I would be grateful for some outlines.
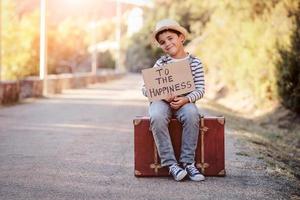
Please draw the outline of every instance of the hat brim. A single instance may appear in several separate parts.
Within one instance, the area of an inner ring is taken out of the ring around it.
[[[154,31],[152,35],[152,41],[158,45],[159,45],[158,41],[156,39],[156,35],[160,32],[166,30],[174,30],[179,32],[184,36],[184,40],[186,40],[188,33],[186,29],[184,27],[180,26],[174,26],[170,25],[172,26],[166,26],[162,27],[157,30]]]

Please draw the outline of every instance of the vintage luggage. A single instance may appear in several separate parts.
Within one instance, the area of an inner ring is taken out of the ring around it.
[[[200,122],[200,129],[198,143],[196,151],[196,166],[205,176],[225,176],[224,133],[224,127],[225,121],[224,117],[201,117]],[[133,120],[134,126],[134,165],[135,169],[134,173],[136,177],[151,176],[169,176],[167,167],[160,167],[160,161],[154,141],[151,131],[149,128],[150,124],[149,117],[137,117]],[[169,127],[171,140],[173,145],[176,158],[179,158],[181,143],[182,128],[180,122],[176,119],[171,119]]]

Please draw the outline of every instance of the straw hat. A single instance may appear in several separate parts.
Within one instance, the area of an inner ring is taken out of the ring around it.
[[[183,34],[185,39],[187,39],[186,38],[188,34],[187,30],[183,27],[179,25],[179,23],[174,20],[170,19],[164,19],[159,21],[158,21],[156,25],[155,30],[152,35],[152,40],[157,42],[156,37],[156,35],[160,32],[164,30],[166,30],[170,29],[175,30]]]

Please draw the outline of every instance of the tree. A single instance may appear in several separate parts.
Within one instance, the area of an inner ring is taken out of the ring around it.
[[[298,4],[298,9],[294,13],[295,23],[293,32],[291,36],[291,47],[288,49],[284,49],[280,48],[279,51],[280,58],[277,64],[277,74],[278,78],[277,82],[278,88],[278,93],[281,98],[282,104],[293,111],[300,114],[300,1]]]
[[[2,43],[3,47],[2,54],[3,76],[4,80],[12,80],[19,79],[25,76],[32,75],[36,75],[38,72],[38,55],[39,49],[38,43],[39,39],[39,14],[37,10],[22,16],[18,16],[16,10],[16,5],[14,1],[3,0],[2,11]]]

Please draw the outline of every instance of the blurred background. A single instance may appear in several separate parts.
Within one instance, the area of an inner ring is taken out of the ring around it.
[[[88,74],[96,75],[102,70],[107,70],[124,73],[140,73],[142,69],[151,67],[162,54],[161,50],[151,43],[150,36],[158,20],[165,18],[173,18],[188,30],[189,35],[185,44],[187,51],[201,59],[205,67],[206,90],[205,99],[198,102],[224,116],[227,121],[227,127],[242,130],[240,134],[259,147],[259,152],[274,160],[279,160],[285,164],[273,164],[284,169],[288,169],[299,178],[300,174],[300,30],[300,0],[294,0],[141,0],[0,0],[0,100],[4,90],[13,89],[9,82],[16,82],[14,96],[19,99],[19,81],[33,77],[43,81],[47,75],[66,75]],[[5,84],[6,89],[1,88]]]
[[[114,70],[139,73],[142,69],[151,67],[162,52],[150,42],[150,34],[158,20],[168,17],[176,20],[190,32],[185,46],[188,51],[198,57],[203,61],[206,73],[207,97],[216,101],[225,103],[230,107],[250,111],[273,107],[279,104],[284,106],[296,113],[300,113],[300,35],[299,31],[300,19],[299,8],[300,4],[298,0],[269,0],[265,1],[257,0],[234,1],[226,0],[188,0],[184,1],[174,0],[55,0],[49,1],[39,0],[1,0],[1,36],[0,77],[2,81],[23,79],[29,76],[38,76],[40,69],[40,44],[45,46],[47,74],[94,72],[102,68],[109,68]],[[40,42],[42,14],[45,14],[46,44]],[[45,2],[45,8],[40,8],[43,1]]]

